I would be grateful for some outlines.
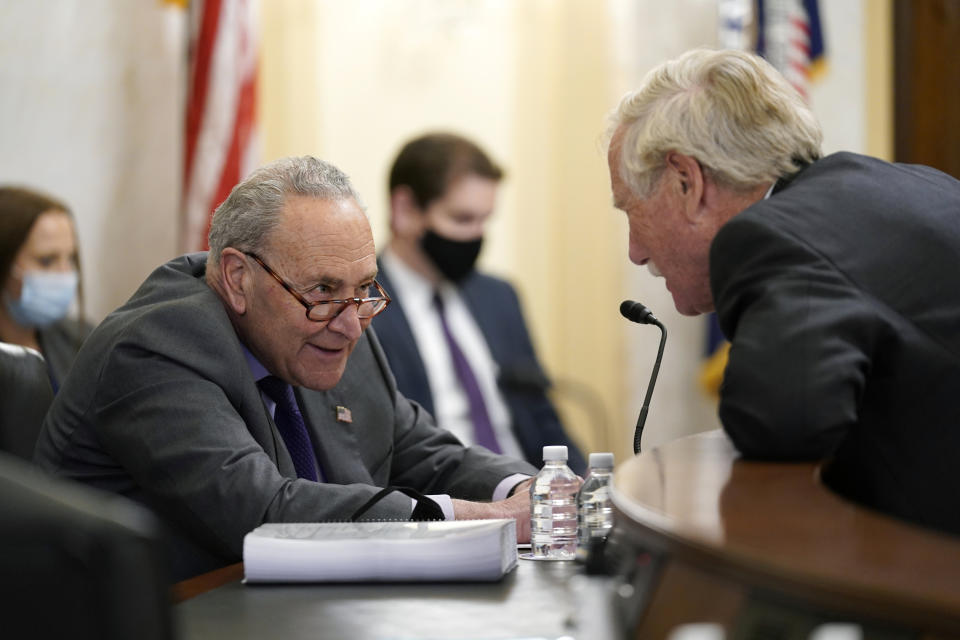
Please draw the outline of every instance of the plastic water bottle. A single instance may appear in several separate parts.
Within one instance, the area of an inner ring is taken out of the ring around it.
[[[589,466],[587,475],[577,496],[578,522],[578,540],[577,557],[584,559],[588,556],[592,547],[607,537],[613,524],[613,513],[609,493],[609,487],[612,477],[614,458],[613,453],[590,453],[589,458]]]
[[[543,446],[544,466],[536,477],[530,488],[531,508],[531,538],[533,559],[571,560],[575,558],[577,542],[577,517],[576,496],[581,481],[566,464],[568,455],[567,446]]]

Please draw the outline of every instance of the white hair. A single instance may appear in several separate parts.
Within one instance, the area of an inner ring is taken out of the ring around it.
[[[611,115],[607,139],[619,136],[619,176],[639,197],[648,197],[662,172],[667,152],[675,151],[694,157],[715,181],[735,190],[745,190],[792,173],[821,156],[822,132],[818,122],[795,89],[764,59],[754,54],[732,50],[695,49],[659,66],[648,73],[639,89],[626,95]]]

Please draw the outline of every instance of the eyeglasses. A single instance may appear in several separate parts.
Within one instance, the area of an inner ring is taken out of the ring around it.
[[[252,258],[286,290],[306,308],[306,316],[310,321],[321,322],[330,321],[339,315],[349,305],[354,303],[357,307],[357,316],[361,319],[368,319],[374,317],[385,309],[392,300],[379,283],[374,280],[373,284],[379,293],[378,297],[358,297],[336,300],[325,300],[314,302],[309,302],[265,263],[262,259],[252,252],[244,252],[244,254]]]

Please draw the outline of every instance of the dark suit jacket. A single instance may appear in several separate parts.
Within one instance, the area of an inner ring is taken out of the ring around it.
[[[500,370],[499,387],[510,413],[513,431],[528,462],[537,466],[542,466],[542,449],[544,445],[567,445],[569,454],[568,467],[583,475],[586,465],[583,455],[565,433],[555,410],[547,395],[550,383],[536,356],[515,289],[505,281],[474,271],[460,285],[459,292],[482,332],[493,358]],[[393,299],[391,305],[372,321],[396,377],[398,387],[405,396],[418,402],[430,413],[434,413],[434,404],[425,368],[410,327],[403,312],[403,302],[392,287],[389,273],[381,261],[378,279]]]
[[[340,520],[348,517],[384,486],[402,486],[465,499],[488,500],[499,481],[513,473],[535,473],[531,466],[476,448],[465,448],[444,430],[435,426],[429,415],[397,393],[394,379],[372,330],[368,330],[355,347],[339,385],[323,393],[296,387],[295,391],[327,483],[298,479],[290,456],[260,396],[243,351],[219,297],[204,282],[206,254],[193,254],[176,259],[158,268],[125,305],[107,317],[85,343],[46,418],[34,458],[46,471],[136,499],[156,510],[173,533],[174,577],[178,579],[240,560],[244,535],[263,522]],[[368,511],[368,518],[407,519],[412,506],[409,497],[395,491]],[[338,404],[352,410],[352,424],[335,420]]]
[[[725,225],[715,238],[710,255],[711,283],[721,327],[733,344],[721,392],[720,419],[738,449],[748,457],[784,459],[833,458],[824,476],[827,482],[852,499],[915,522],[960,534],[960,483],[956,472],[960,454],[960,182],[929,167],[895,164],[849,153],[837,153],[810,165],[781,191],[745,210]]]

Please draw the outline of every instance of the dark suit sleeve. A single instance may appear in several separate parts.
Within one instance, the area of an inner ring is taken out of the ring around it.
[[[586,462],[578,447],[566,433],[558,414],[547,393],[552,384],[537,357],[517,293],[513,287],[504,282],[502,289],[503,298],[497,306],[507,317],[496,323],[489,322],[505,334],[496,338],[486,337],[491,344],[498,340],[497,357],[501,367],[500,387],[511,412],[514,432],[529,462],[538,466],[542,461],[542,448],[546,445],[564,445],[568,447],[568,466],[579,474],[586,474]]]
[[[104,404],[93,414],[98,423],[97,436],[110,458],[120,463],[142,492],[141,499],[154,508],[174,527],[214,551],[239,554],[242,535],[260,523],[266,507],[262,491],[250,491],[249,470],[255,468],[266,471],[269,460],[249,435],[227,403],[217,401],[218,390],[205,381],[170,379],[159,372],[158,380],[148,388],[132,389]],[[244,492],[246,500],[233,500],[233,489]],[[178,403],[169,402],[170,397],[177,397]]]
[[[829,263],[801,243],[755,221],[735,218],[719,232],[711,249],[711,282],[721,326],[732,345],[721,391],[719,413],[724,429],[744,456],[771,459],[816,459],[829,455],[857,420],[859,401],[880,329],[870,303]]]
[[[524,462],[492,453],[481,447],[465,447],[448,431],[437,426],[432,416],[416,403],[409,400],[397,391],[395,380],[374,332],[368,329],[368,337],[371,350],[389,394],[393,397],[394,436],[390,485],[411,486],[427,494],[448,494],[456,498],[472,500],[490,500],[496,486],[504,478],[515,473],[536,474],[536,469]]]

